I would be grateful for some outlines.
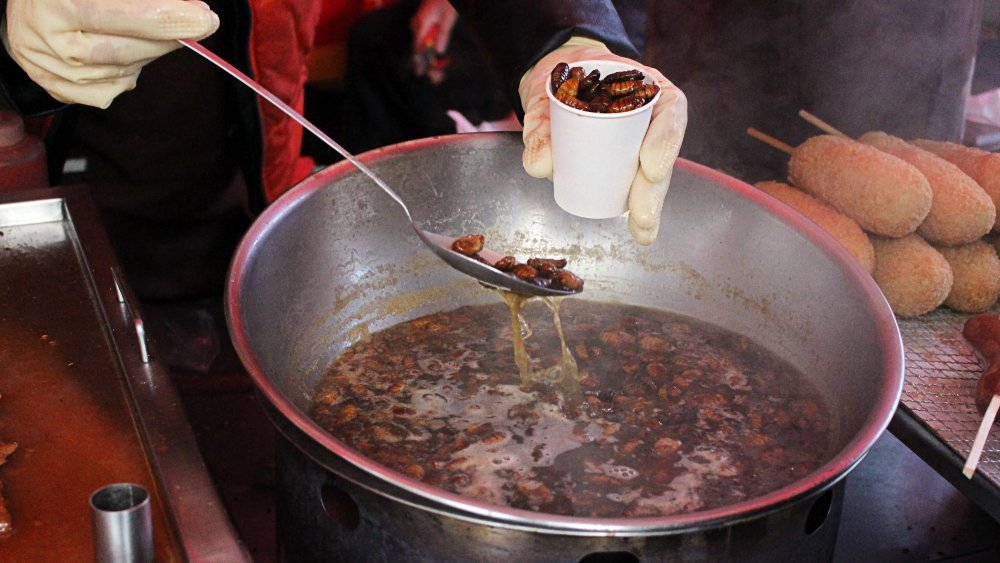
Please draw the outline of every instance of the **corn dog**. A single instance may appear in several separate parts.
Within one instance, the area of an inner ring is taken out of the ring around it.
[[[1000,259],[992,245],[981,239],[968,244],[951,247],[935,247],[945,258],[951,267],[954,279],[953,287],[943,304],[948,307],[959,312],[976,313],[987,311],[1000,297]]]
[[[952,289],[954,278],[950,265],[944,256],[918,235],[914,233],[900,238],[891,238],[876,236],[870,236],[875,252],[876,262],[873,277],[895,314],[904,317],[918,316],[932,311],[943,303]]]
[[[996,208],[989,196],[975,181],[955,165],[932,153],[907,142],[900,138],[878,131],[863,134],[858,140],[902,159],[917,168],[927,179],[933,193],[932,205],[927,216],[917,229],[918,233],[930,242],[950,246],[969,243],[980,238],[992,229],[996,219]]]
[[[831,135],[818,135],[808,139],[793,150],[789,162],[789,179],[791,183],[855,220],[863,230],[883,236],[900,237],[913,233],[929,213],[932,201],[932,192],[927,180],[916,168],[901,159],[860,142]]]
[[[914,144],[939,156],[955,165],[977,182],[989,196],[996,207],[1000,209],[1000,154],[994,153],[975,147],[968,147],[960,144],[954,143],[921,139],[914,139]],[[993,231],[1000,231],[1000,213],[998,213],[993,225]]]
[[[861,228],[854,220],[810,195],[783,182],[771,181],[762,181],[755,184],[758,189],[792,207],[814,222],[839,242],[870,274],[873,270],[875,263],[874,250],[870,241]]]

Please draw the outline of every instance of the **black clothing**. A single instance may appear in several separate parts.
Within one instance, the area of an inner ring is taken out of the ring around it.
[[[234,101],[240,93],[236,82],[192,52],[181,48],[144,67],[136,88],[117,97],[109,109],[73,106],[75,127],[66,132],[70,158],[83,159],[87,168],[83,173],[63,175],[63,183],[86,183],[104,218],[105,226],[136,294],[145,301],[198,298],[221,293],[229,258],[249,222],[240,169],[241,145],[246,134],[246,124],[240,124]],[[230,53],[222,40],[232,31],[222,29],[203,42],[207,48]]]
[[[422,0],[404,0],[364,15],[352,29],[348,40],[346,74],[340,142],[349,150],[356,153],[404,141],[455,132],[455,123],[445,114],[448,109],[458,110],[473,123],[504,118],[513,108],[491,71],[486,67],[478,45],[461,17],[457,20],[451,32],[443,81],[434,85],[427,76],[416,76],[413,67],[413,38],[409,23]]]
[[[484,46],[484,51],[501,84],[519,115],[523,116],[517,86],[522,76],[540,58],[575,35],[600,40],[615,54],[634,59],[639,59],[639,53],[629,37],[626,27],[612,2],[600,0],[549,1],[529,0],[512,0],[500,2],[469,0],[450,0],[462,17],[473,29]],[[621,2],[630,5],[636,2]],[[636,20],[628,18],[633,24]]]
[[[61,174],[62,162],[52,162],[56,173],[49,176],[59,183],[88,185],[130,284],[141,300],[149,302],[194,299],[221,294],[229,258],[251,219],[251,213],[265,206],[261,176],[262,130],[256,96],[188,49],[179,49],[144,67],[135,89],[119,95],[108,109],[61,105],[33,83],[4,50],[0,52],[0,89],[8,105],[27,115],[59,110],[49,139],[50,155],[65,155],[77,163],[85,163],[85,170]],[[212,0],[209,5],[220,15],[220,29],[201,43],[252,76],[248,47],[250,24],[247,0]]]
[[[4,50],[0,50],[0,93],[7,105],[25,114],[56,113],[47,142],[53,183],[88,185],[118,259],[135,294],[142,302],[147,328],[162,359],[172,366],[200,372],[232,369],[236,364],[227,336],[221,303],[228,264],[254,213],[265,206],[261,174],[262,128],[256,95],[188,49],[179,49],[144,67],[135,89],[118,96],[110,107],[104,110],[82,105],[63,106],[34,84]],[[252,76],[249,53],[250,18],[248,0],[208,0],[213,10],[220,15],[220,29],[201,43]],[[86,170],[62,174],[64,157]]]
[[[421,0],[403,0],[365,15],[357,23],[350,33],[342,116],[337,125],[344,146],[355,153],[408,140],[456,132],[456,125],[446,114],[446,110],[456,110],[474,124],[502,119],[521,107],[514,84],[503,84],[488,62],[490,51],[484,51],[476,32],[485,33],[493,27],[470,29],[472,25],[483,25],[497,15],[476,3],[480,20],[469,22],[466,12],[455,22],[446,55],[449,61],[445,69],[443,82],[434,85],[426,76],[416,76],[412,67],[413,36],[409,26],[411,18],[421,4]],[[596,22],[580,34],[598,38],[611,38],[609,42],[635,58],[639,51],[630,47],[643,45],[645,22],[645,2],[641,0],[615,0],[612,5],[617,11],[603,7],[603,26],[616,31],[625,30],[627,37],[607,35]],[[530,21],[555,32],[560,23],[543,24],[545,15],[532,14]],[[570,37],[559,31],[549,41],[557,45]],[[505,22],[504,29],[520,26],[522,22]],[[515,33],[510,39],[518,43],[526,39]],[[534,62],[531,58],[517,64],[526,68]],[[337,155],[323,154],[325,161],[337,160]],[[592,10],[589,15],[596,20],[601,11]]]

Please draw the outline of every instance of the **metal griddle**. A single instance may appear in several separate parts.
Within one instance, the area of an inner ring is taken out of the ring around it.
[[[956,313],[943,307],[917,318],[898,320],[904,343],[906,371],[900,405],[890,425],[890,431],[946,479],[995,519],[1000,520],[1000,429],[995,424],[987,440],[975,474],[970,481],[961,472],[982,418],[974,406],[975,387],[986,366],[962,335],[963,324],[972,315]],[[993,308],[993,312],[1000,311],[999,305]]]
[[[88,499],[93,490],[115,482],[135,482],[149,489],[153,502],[154,541],[157,561],[213,560],[218,561],[249,561],[212,484],[169,374],[146,344],[141,318],[132,295],[119,272],[96,210],[82,186],[0,193],[0,439],[18,442],[18,449],[0,469],[0,475],[16,532],[0,541],[4,560],[37,560],[39,553],[65,561],[91,561],[94,554]]]

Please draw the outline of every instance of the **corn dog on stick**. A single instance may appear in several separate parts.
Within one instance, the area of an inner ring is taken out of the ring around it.
[[[927,179],[933,193],[932,205],[928,214],[916,231],[929,242],[949,246],[967,244],[980,238],[992,229],[996,219],[996,207],[982,187],[955,165],[940,157],[900,138],[878,131],[872,131],[861,136],[858,140],[902,159],[917,168]]]
[[[869,274],[873,271],[875,263],[874,249],[868,237],[854,220],[806,193],[782,182],[772,181],[762,181],[755,184],[758,189],[792,207],[814,222],[839,242],[859,263]]]
[[[1000,228],[1000,214],[997,209],[1000,198],[1000,156],[977,149],[970,151],[964,146],[951,143],[917,140],[910,143],[882,132],[870,132],[858,139],[903,159],[917,167],[927,178],[933,192],[932,206],[928,216],[917,231],[930,242],[945,245],[960,245],[974,241],[987,232]],[[828,134],[847,136],[819,118],[804,110],[800,110],[799,116]],[[988,230],[982,233],[989,211],[980,190],[993,202],[993,221]],[[991,184],[992,193],[983,186],[983,182]],[[986,170],[992,160],[992,171]],[[944,159],[951,167],[937,159]],[[979,160],[981,156],[993,157]]]
[[[876,262],[873,277],[895,314],[904,317],[918,316],[932,311],[943,303],[952,289],[954,278],[950,265],[944,256],[917,234],[913,233],[902,238],[890,238],[871,235],[871,239],[875,252]]]
[[[864,230],[884,236],[899,237],[914,232],[930,210],[932,193],[925,177],[908,163],[846,137],[842,134],[815,136],[795,148],[754,128],[748,128],[748,134],[790,155],[789,178],[796,186],[856,221]]]
[[[989,310],[1000,298],[1000,260],[994,247],[983,239],[968,244],[950,247],[940,246],[935,247],[949,263],[954,277],[953,287],[943,304],[956,311],[968,313],[980,313]]]
[[[924,220],[931,208],[932,192],[926,178],[912,165],[894,156],[870,146],[847,138],[829,135],[819,135],[810,138],[795,148],[789,161],[789,178],[791,183],[855,220],[865,231],[889,237],[901,237],[914,232]]]
[[[989,196],[996,207],[1000,210],[1000,154],[995,153],[974,147],[969,147],[956,143],[918,139],[914,139],[914,144],[939,156],[955,165],[977,182]],[[1000,232],[1000,213],[998,213],[991,230]]]

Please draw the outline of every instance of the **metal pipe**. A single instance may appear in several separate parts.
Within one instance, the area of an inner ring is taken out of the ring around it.
[[[95,491],[90,498],[94,537],[96,560],[100,563],[152,563],[154,554],[153,543],[150,498],[147,490],[139,485],[128,483],[119,483],[109,485]]]

